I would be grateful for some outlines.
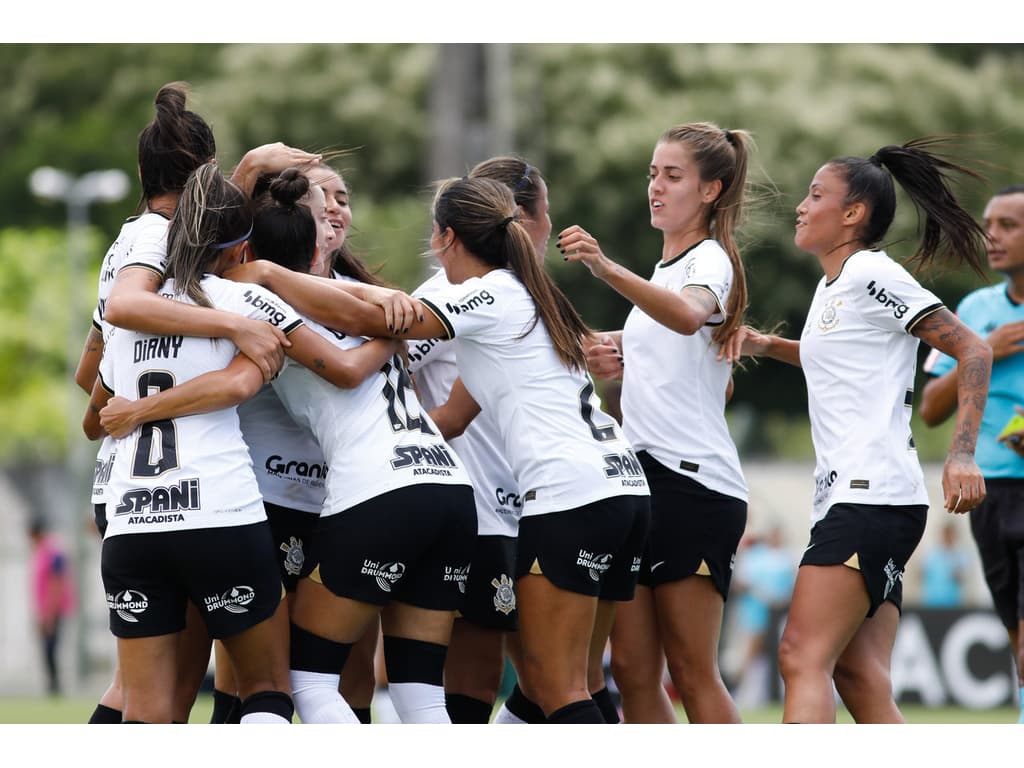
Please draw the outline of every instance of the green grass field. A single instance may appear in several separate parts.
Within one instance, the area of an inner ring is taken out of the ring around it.
[[[86,723],[96,703],[96,699],[76,698],[0,698],[0,724],[79,724]],[[1010,724],[1016,722],[1018,714],[1016,710],[1010,707],[987,710],[971,710],[953,707],[933,708],[918,706],[903,707],[904,716],[909,724]],[[744,711],[742,715],[745,723],[773,724],[781,721],[782,709],[780,705]],[[212,708],[212,697],[201,693],[193,710],[190,723],[208,723]],[[852,723],[851,717],[841,708],[838,723]],[[680,711],[679,715],[681,722],[686,720]]]

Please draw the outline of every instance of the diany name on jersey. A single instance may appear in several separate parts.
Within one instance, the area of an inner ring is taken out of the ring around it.
[[[129,524],[177,522],[184,521],[183,511],[195,511],[200,509],[200,486],[198,478],[187,478],[175,485],[163,487],[132,489],[124,493],[115,511],[115,516],[134,515],[128,520]]]
[[[176,359],[183,342],[183,336],[160,336],[134,341],[134,364],[157,358],[168,359],[172,357]]]
[[[414,475],[425,474],[430,474],[450,476],[451,472],[446,468],[454,468],[458,466],[451,454],[443,445],[420,446],[414,445],[399,445],[394,448],[395,458],[390,462],[393,469],[402,469],[410,467],[415,467]]]

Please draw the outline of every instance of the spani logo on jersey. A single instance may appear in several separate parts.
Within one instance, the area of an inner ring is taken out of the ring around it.
[[[115,611],[121,620],[131,623],[138,623],[137,615],[145,612],[149,605],[148,596],[136,590],[126,589],[116,595],[106,594],[108,609]]]
[[[445,307],[449,313],[457,315],[474,310],[484,305],[492,305],[496,299],[485,289],[481,289],[463,298],[459,304],[445,303]]]
[[[514,583],[504,572],[499,579],[492,579],[490,583],[495,588],[496,592],[493,601],[496,611],[509,615],[516,607],[516,597],[514,587]]]
[[[254,293],[251,289],[247,289],[244,293],[245,303],[252,305],[256,310],[261,310],[271,324],[278,326],[282,325],[285,321],[286,317],[279,307],[268,298]]]
[[[162,487],[132,489],[124,493],[115,511],[116,516],[131,514],[128,524],[180,522],[186,518],[179,512],[186,511],[194,511],[200,509],[200,487],[198,478],[183,479],[177,485]]]
[[[365,560],[360,572],[363,575],[368,575],[374,578],[379,588],[385,592],[391,592],[392,586],[398,582],[404,574],[406,569],[405,564],[398,562],[393,562],[382,564],[372,560]]]
[[[893,314],[896,319],[902,319],[905,315],[909,308],[903,300],[891,293],[887,293],[883,287],[879,285],[876,288],[876,284],[873,279],[867,286],[867,292],[877,301],[885,307],[893,309]]]
[[[611,563],[613,556],[608,553],[596,555],[585,550],[581,549],[578,554],[577,565],[587,568],[589,576],[593,581],[598,582],[603,574],[610,569]]]
[[[248,606],[255,598],[254,590],[250,586],[240,585],[232,588],[219,595],[208,596],[204,598],[204,606],[209,613],[222,608],[231,613],[240,614],[248,612]]]
[[[438,475],[451,476],[450,468],[454,468],[458,466],[451,454],[444,445],[435,444],[423,446],[413,445],[403,445],[395,446],[394,451],[395,458],[390,462],[393,469],[402,469],[414,466],[414,475]]]
[[[609,478],[623,477],[622,485],[630,487],[641,487],[646,485],[646,479],[642,467],[633,451],[629,449],[623,454],[607,454],[603,456],[605,463],[605,475]]]

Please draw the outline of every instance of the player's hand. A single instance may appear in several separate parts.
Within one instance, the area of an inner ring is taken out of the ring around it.
[[[1024,321],[1017,321],[1002,325],[994,330],[986,339],[993,351],[993,361],[997,361],[1024,351]]]
[[[284,347],[290,347],[291,343],[282,330],[265,321],[247,318],[240,318],[241,322],[232,339],[239,350],[253,361],[260,369],[265,383],[272,381],[283,365],[285,356]]]
[[[414,322],[423,320],[424,309],[421,303],[402,291],[374,286],[365,286],[364,291],[368,302],[382,308],[384,312],[387,328],[398,334],[407,333],[413,326]]]
[[[1024,458],[1024,430],[1017,430],[1001,436],[997,438],[997,441],[1002,443],[1020,456]],[[1018,405],[1014,405],[1017,414],[1024,415],[1024,408]]]
[[[624,359],[622,353],[615,344],[613,339],[609,335],[598,334],[592,341],[584,340],[584,349],[588,369],[593,377],[598,380],[609,380],[621,378],[624,370]]]
[[[721,344],[717,357],[718,361],[725,360],[734,365],[743,355],[756,356],[766,353],[771,342],[771,336],[759,332],[748,326],[740,326]]]
[[[984,500],[986,492],[984,479],[972,455],[956,452],[950,452],[943,467],[942,484],[944,507],[950,513],[963,514],[975,508]]]
[[[561,232],[558,236],[556,243],[559,250],[566,261],[579,261],[584,263],[595,277],[602,278],[615,265],[603,253],[596,238],[578,225],[572,225]]]
[[[135,402],[119,396],[113,396],[99,412],[99,422],[109,435],[115,438],[122,438],[131,433],[138,425],[135,415]]]

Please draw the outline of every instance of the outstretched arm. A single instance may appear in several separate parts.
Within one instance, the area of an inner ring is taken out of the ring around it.
[[[957,360],[957,418],[952,441],[944,466],[942,482],[946,509],[951,512],[963,513],[975,508],[985,497],[984,479],[974,460],[974,455],[979,429],[987,398],[992,362],[992,349],[945,307],[924,317],[911,329],[912,333],[924,342]]]
[[[607,258],[594,237],[577,225],[573,225],[559,234],[559,250],[563,252],[567,261],[581,261],[588,267],[593,275],[602,280],[657,322],[681,334],[692,335],[701,329],[712,315],[719,311],[717,299],[709,290],[694,286],[688,286],[678,292],[654,284]]]
[[[282,331],[262,320],[251,319],[235,313],[173,301],[156,294],[162,283],[162,276],[144,267],[126,267],[119,271],[106,304],[104,318],[115,326],[152,334],[167,335],[181,334],[184,328],[189,336],[230,339],[240,351],[252,359],[260,368],[266,381],[270,381],[279,369],[283,361],[282,346],[287,347],[290,343]]]
[[[226,368],[209,372],[183,383],[136,400],[131,400],[121,397],[112,397],[103,390],[108,399],[97,412],[100,429],[115,438],[125,437],[142,423],[219,410],[240,404],[255,395],[264,382],[259,368],[246,355],[238,354]],[[97,403],[94,391],[94,402],[90,402],[90,412]]]
[[[766,356],[801,368],[799,353],[800,341],[781,338],[775,335],[763,334],[747,326],[742,326],[721,344],[717,360],[724,359],[734,365],[743,356]]]
[[[406,345],[403,341],[388,338],[374,339],[352,349],[340,349],[308,327],[300,326],[291,333],[293,344],[288,351],[288,356],[339,388],[348,389],[357,387],[370,375],[378,370]]]
[[[448,399],[445,403],[433,409],[429,412],[430,417],[438,427],[445,440],[460,436],[473,420],[482,411],[480,407],[470,394],[459,376],[454,383]]]

